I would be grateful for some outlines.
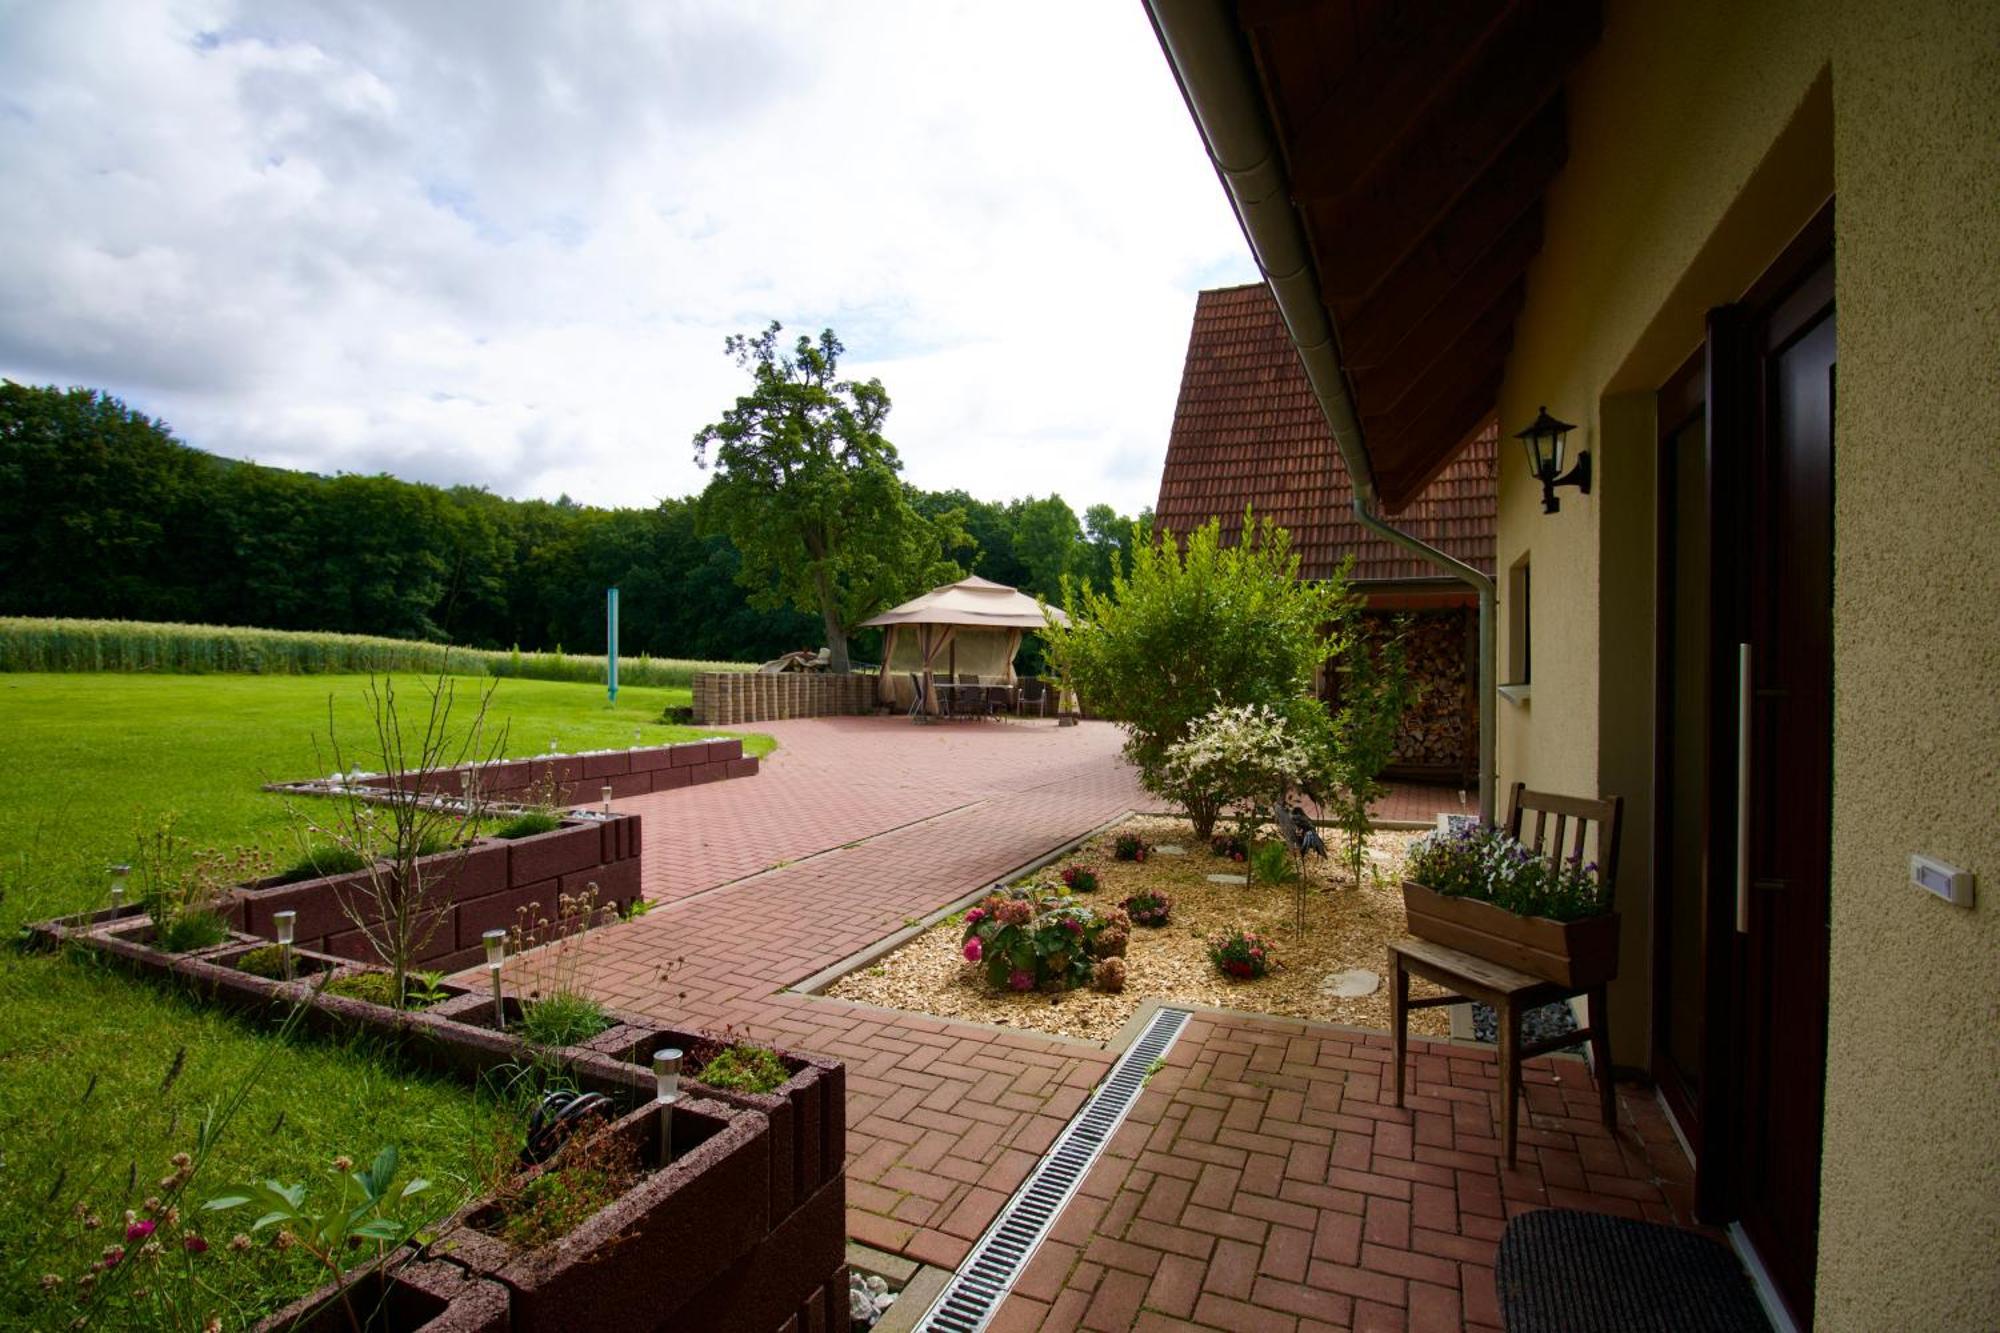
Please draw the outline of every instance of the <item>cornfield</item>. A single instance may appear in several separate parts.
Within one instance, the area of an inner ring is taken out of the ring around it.
[[[455,674],[602,684],[606,670],[605,656],[458,648],[434,643],[345,634],[126,621],[0,617],[0,671],[300,674],[406,671],[435,673],[448,662]],[[697,672],[754,670],[754,664],[620,655],[620,685],[688,687]]]

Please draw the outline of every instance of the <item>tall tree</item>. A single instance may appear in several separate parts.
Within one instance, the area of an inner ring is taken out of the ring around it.
[[[928,520],[908,503],[896,450],[880,433],[891,403],[880,380],[842,380],[837,373],[843,345],[829,328],[816,341],[800,335],[789,354],[779,349],[780,324],[774,321],[761,335],[728,337],[724,348],[752,376],[753,386],[720,419],[695,433],[696,463],[717,470],[700,503],[705,528],[726,533],[743,558],[738,578],[754,606],[773,608],[788,603],[821,616],[834,672],[849,670],[848,635],[854,624],[931,583],[946,581],[963,573],[942,552],[963,542],[963,519],[953,511]]]
[[[1059,603],[1064,595],[1064,577],[1076,573],[1083,556],[1083,530],[1073,510],[1059,495],[1053,494],[1044,499],[1027,498],[1009,506],[1014,518],[1013,542],[1016,555],[1029,572],[1025,590]]]

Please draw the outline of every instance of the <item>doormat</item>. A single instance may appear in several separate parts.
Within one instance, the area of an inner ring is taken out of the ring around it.
[[[1600,1214],[1550,1208],[1522,1214],[1507,1225],[1499,1246],[1494,1280],[1508,1333],[1771,1333],[1771,1328],[1741,1262],[1728,1247],[1691,1231]]]

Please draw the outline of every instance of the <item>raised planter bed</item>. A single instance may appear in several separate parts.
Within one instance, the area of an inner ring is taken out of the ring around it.
[[[791,1077],[769,1093],[757,1094],[713,1087],[700,1081],[704,1063],[734,1043],[714,1033],[647,1024],[643,1019],[626,1018],[582,1047],[632,1069],[629,1078],[650,1085],[653,1053],[668,1046],[684,1051],[682,1078],[701,1096],[763,1113],[771,1125],[770,1215],[775,1220],[786,1216],[831,1177],[840,1177],[844,1167],[845,1131],[844,1067],[837,1062],[781,1050],[774,1050]]]
[[[417,1260],[359,1279],[357,1300],[380,1314],[365,1327],[383,1332],[605,1328],[700,1329],[707,1333],[773,1333],[846,1328],[844,1071],[838,1063],[780,1051],[789,1078],[770,1094],[717,1093],[688,1078],[674,1116],[673,1160],[661,1167],[650,1053],[670,1043],[701,1057],[728,1044],[708,1034],[670,1029],[627,1018],[588,1047],[538,1048],[495,1026],[491,995],[462,988],[429,1010],[399,1010],[322,991],[323,979],[369,971],[327,953],[294,947],[302,977],[284,983],[242,972],[234,961],[267,941],[240,933],[211,949],[174,957],[151,947],[152,922],[124,917],[69,936],[78,944],[180,982],[204,1000],[248,1011],[299,1005],[310,1030],[342,1037],[366,1031],[400,1042],[408,1055],[471,1080],[528,1063],[561,1072],[563,1083],[609,1095],[617,1107],[639,1106],[615,1123],[655,1168],[624,1195],[563,1237],[527,1251],[491,1233],[493,1199],[465,1210]],[[298,1327],[329,1332],[349,1326],[344,1307],[325,1305],[328,1287],[258,1325],[262,1329]],[[510,1024],[520,1021],[519,997],[504,995],[502,1012]],[[64,938],[64,928],[47,921],[34,929],[47,938]]]
[[[1421,884],[1405,880],[1403,888],[1409,933],[1557,984],[1583,989],[1606,983],[1618,973],[1619,915],[1611,912],[1568,922],[1521,916],[1479,899],[1441,895]]]
[[[346,1311],[350,1305],[363,1323],[364,1333],[509,1333],[509,1293],[502,1285],[472,1276],[448,1262],[417,1260],[412,1249],[391,1257],[380,1269],[350,1279],[346,1286],[348,1301],[343,1305],[331,1283],[253,1325],[253,1333],[351,1333],[353,1326]]]
[[[695,1098],[674,1107],[672,1158],[662,1163],[659,1110],[648,1104],[615,1120],[608,1132],[634,1144],[647,1173],[637,1185],[564,1236],[531,1250],[516,1246],[499,1235],[503,1219],[497,1199],[476,1200],[444,1227],[430,1251],[509,1289],[513,1333],[590,1328],[625,1329],[713,1327],[683,1320],[683,1305],[723,1270],[750,1252],[770,1231],[765,1209],[768,1123],[757,1113]],[[551,1163],[532,1168],[520,1178],[522,1184],[559,1167]]]

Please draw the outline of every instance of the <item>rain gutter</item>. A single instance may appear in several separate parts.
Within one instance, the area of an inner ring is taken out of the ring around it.
[[[1378,512],[1379,501],[1355,401],[1341,357],[1337,333],[1320,299],[1318,274],[1296,210],[1292,205],[1284,163],[1266,114],[1258,77],[1227,0],[1144,0],[1154,29],[1257,263],[1276,301],[1351,481],[1354,515],[1364,528],[1471,586],[1478,596],[1479,785],[1481,817],[1490,824],[1495,818],[1495,714],[1496,710],[1495,581],[1480,570],[1388,523]]]

